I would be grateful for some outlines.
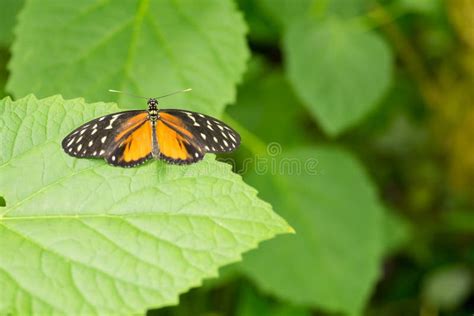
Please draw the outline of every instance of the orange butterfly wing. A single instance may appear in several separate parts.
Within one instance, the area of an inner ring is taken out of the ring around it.
[[[147,111],[140,111],[134,110],[110,114],[95,119],[88,122],[77,128],[64,138],[62,142],[62,146],[65,152],[73,157],[88,158],[107,158],[128,134],[143,124],[148,119],[148,115]]]
[[[188,164],[196,162],[203,158],[204,154],[200,147],[193,142],[193,135],[180,123],[179,119],[173,117],[172,120],[164,119],[167,115],[157,122],[156,129],[157,141],[161,158],[170,163],[181,164]]]
[[[141,164],[152,158],[152,124],[147,120],[141,122],[137,120],[128,125],[128,128],[124,128],[115,138],[117,144],[114,149],[106,158],[108,163],[116,166],[131,167]]]
[[[200,113],[183,110],[172,109],[160,110],[160,119],[188,139],[195,147],[199,147],[203,153],[227,153],[236,150],[240,143],[240,135],[225,123],[215,118]]]

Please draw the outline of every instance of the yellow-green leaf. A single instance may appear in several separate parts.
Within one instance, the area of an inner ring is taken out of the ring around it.
[[[230,166],[209,157],[202,162],[191,166],[174,166],[154,161],[138,168],[126,169],[108,166],[103,160],[75,159],[65,154],[60,146],[62,138],[81,123],[103,114],[118,111],[117,105],[109,103],[86,104],[82,99],[64,100],[60,95],[38,100],[33,95],[14,102],[7,98],[0,102],[0,193],[5,199],[6,207],[0,208],[0,314],[28,315],[63,314],[75,315],[144,313],[147,308],[176,304],[180,293],[199,285],[203,278],[216,276],[218,267],[239,260],[241,253],[256,247],[259,242],[290,230],[285,221],[273,212],[270,205],[257,198],[256,191],[230,170]]]

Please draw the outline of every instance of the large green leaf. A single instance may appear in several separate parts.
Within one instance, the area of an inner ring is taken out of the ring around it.
[[[20,16],[10,69],[12,74],[7,87],[17,97],[32,93],[42,97],[59,93],[66,97],[82,96],[89,100],[119,100],[121,105],[132,106],[138,101],[123,95],[119,96],[108,93],[108,89],[126,90],[145,96],[155,96],[188,87],[193,88],[192,98],[185,94],[172,98],[175,106],[192,100],[196,110],[215,115],[221,114],[225,104],[234,100],[235,84],[240,78],[244,70],[248,52],[245,42],[245,25],[233,2],[229,0],[167,0],[159,1],[139,0],[114,1],[106,0],[68,1],[46,0],[33,0],[27,2]]]
[[[334,136],[357,123],[373,109],[387,90],[391,79],[392,69],[392,56],[389,48],[377,34],[371,31],[364,30],[362,26],[354,22],[350,23],[334,19],[327,19],[317,22],[306,18],[293,23],[286,34],[284,40],[287,72],[296,92],[301,98],[326,132],[330,135]]]
[[[210,156],[202,162],[188,167],[167,165],[160,162],[152,162],[138,168],[126,169],[108,166],[103,160],[75,159],[63,153],[60,142],[67,133],[85,121],[102,114],[117,111],[116,104],[104,103],[87,104],[81,99],[64,101],[61,97],[55,96],[40,100],[30,96],[14,102],[4,99],[0,104],[0,194],[6,201],[6,207],[0,209],[0,314],[43,314],[62,313],[79,315],[143,313],[147,308],[176,304],[178,294],[200,284],[203,278],[216,276],[218,267],[239,260],[241,253],[255,247],[258,242],[290,229],[283,219],[273,213],[270,205],[258,199],[255,190],[244,183],[239,176],[231,172],[229,165],[217,162]]]
[[[266,176],[257,174],[249,175],[248,180],[258,188],[263,197],[271,201],[276,209],[297,231],[296,235],[279,237],[261,245],[259,250],[248,253],[240,265],[243,271],[253,279],[265,291],[296,304],[339,312],[354,313],[360,312],[364,306],[378,277],[385,239],[383,232],[383,208],[378,199],[372,183],[365,173],[361,165],[346,152],[341,150],[323,147],[315,149],[308,147],[294,150],[282,155],[268,158],[269,171]]]

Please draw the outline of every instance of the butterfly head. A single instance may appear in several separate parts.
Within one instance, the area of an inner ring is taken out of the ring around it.
[[[148,107],[148,111],[150,118],[154,119],[154,118],[156,119],[158,115],[158,109],[157,107],[158,103],[157,99],[153,98],[149,98],[147,102]]]
[[[154,108],[156,109],[158,104],[158,100],[154,98],[150,98],[149,100],[148,98],[147,104],[149,107],[149,109],[153,107]]]

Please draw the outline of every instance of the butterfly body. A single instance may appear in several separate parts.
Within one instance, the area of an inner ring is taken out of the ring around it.
[[[123,167],[133,167],[141,164],[152,158],[164,160],[173,164],[190,164],[200,161],[206,153],[222,153],[234,151],[240,145],[240,137],[237,132],[224,123],[214,118],[198,113],[184,110],[170,109],[158,109],[158,101],[152,98],[147,101],[148,110],[136,110],[120,112],[103,116],[86,123],[73,131],[63,139],[62,146],[65,152],[73,157],[84,158],[103,158],[111,165]]]

